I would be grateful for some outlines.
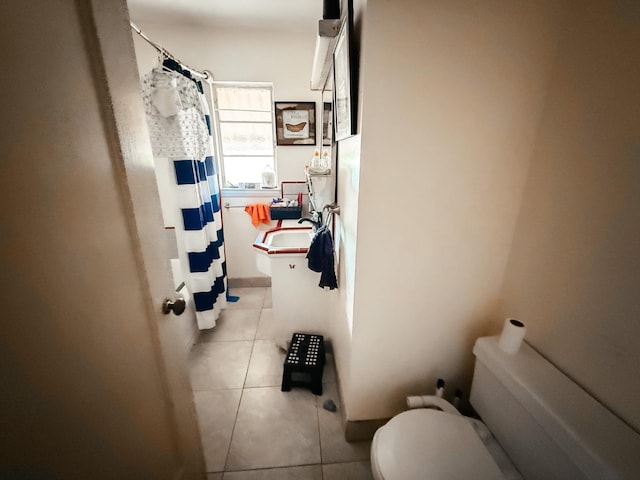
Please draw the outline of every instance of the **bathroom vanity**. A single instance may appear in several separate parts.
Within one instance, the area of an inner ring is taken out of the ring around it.
[[[276,228],[259,234],[253,246],[256,251],[257,268],[261,273],[272,276],[272,305],[273,321],[271,327],[271,333],[277,345],[286,350],[293,333],[298,332],[323,335],[325,340],[329,339],[329,313],[333,291],[326,291],[318,286],[320,279],[320,274],[309,269],[305,258],[313,236],[313,228],[300,226],[296,221],[284,220],[279,222]]]

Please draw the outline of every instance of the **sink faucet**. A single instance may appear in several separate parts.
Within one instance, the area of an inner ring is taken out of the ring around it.
[[[322,224],[318,221],[311,219],[313,218],[308,218],[304,217],[306,218],[300,218],[298,221],[299,224],[302,224],[303,222],[307,222],[311,223],[316,231],[321,225]]]

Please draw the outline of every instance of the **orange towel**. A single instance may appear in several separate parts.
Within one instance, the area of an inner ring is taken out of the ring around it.
[[[245,206],[245,210],[251,217],[251,221],[253,226],[257,227],[261,223],[269,224],[270,220],[270,204],[266,203],[262,204],[253,204]]]

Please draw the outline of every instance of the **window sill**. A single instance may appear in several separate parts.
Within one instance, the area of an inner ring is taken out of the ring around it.
[[[222,188],[221,193],[222,196],[227,198],[238,197],[259,197],[274,198],[274,194],[279,197],[280,193],[280,188],[266,189],[251,189],[229,188]]]

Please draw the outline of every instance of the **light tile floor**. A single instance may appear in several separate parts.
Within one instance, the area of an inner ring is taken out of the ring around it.
[[[201,432],[207,471],[207,480],[372,480],[369,456],[371,442],[350,443],[345,441],[341,423],[340,405],[333,359],[329,353],[323,379],[323,395],[318,397],[305,388],[294,388],[289,392],[280,392],[285,352],[278,348],[269,336],[272,317],[270,288],[234,288],[231,293],[241,298],[237,303],[229,303],[214,329],[201,333],[189,356],[190,372]],[[331,399],[338,405],[338,412],[330,412],[321,407],[326,399]]]

